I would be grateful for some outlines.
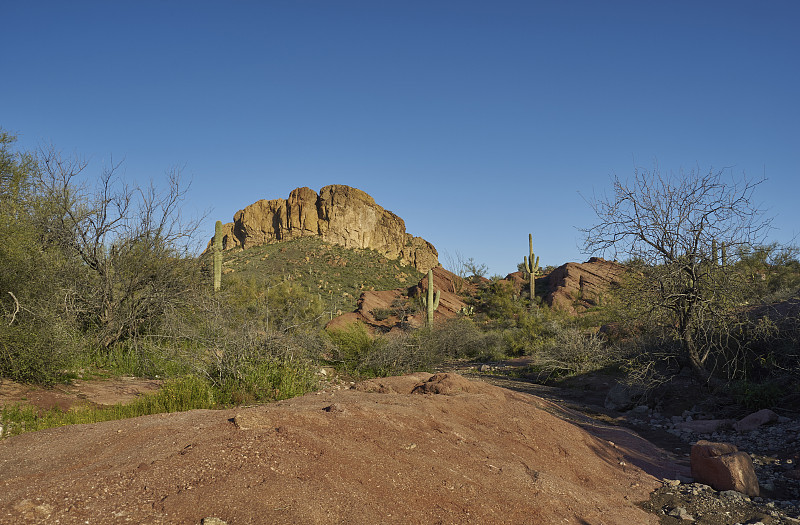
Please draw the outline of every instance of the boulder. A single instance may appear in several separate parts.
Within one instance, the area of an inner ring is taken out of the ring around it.
[[[594,306],[602,304],[611,286],[616,283],[621,275],[626,270],[624,266],[618,263],[600,258],[593,257],[584,263],[567,263],[555,269],[545,278],[549,289],[544,301],[552,308],[574,314]]]
[[[777,421],[779,417],[776,413],[768,409],[763,409],[749,415],[732,425],[737,432],[748,432],[756,429],[765,424]]]
[[[307,187],[296,188],[290,192],[288,199],[259,200],[234,214],[234,221],[223,225],[223,249],[246,248],[309,236],[317,236],[326,242],[347,248],[372,249],[387,257],[415,267],[419,271],[425,272],[429,269],[439,266],[438,253],[433,245],[421,238],[412,236],[406,232],[404,220],[375,203],[373,198],[361,190],[344,185],[330,185],[322,188],[319,194]]]
[[[692,476],[695,482],[706,484],[719,491],[732,490],[742,493],[750,497],[759,496],[759,487],[753,464],[749,455],[744,452],[739,451],[735,445],[727,443],[719,443],[701,440],[691,448],[690,463]]]

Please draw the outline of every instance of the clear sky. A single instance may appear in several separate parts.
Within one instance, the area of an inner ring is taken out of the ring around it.
[[[492,275],[511,272],[527,253],[529,232],[542,265],[585,260],[579,228],[591,226],[595,218],[583,198],[610,189],[609,176],[628,177],[636,165],[670,171],[731,167],[734,174],[768,178],[755,195],[776,219],[772,239],[787,243],[800,233],[800,2],[795,0],[741,1],[474,1],[400,0],[184,1],[43,1],[5,2],[0,11],[0,126],[17,136],[23,149],[45,144],[89,158],[94,175],[113,159],[124,159],[124,175],[131,183],[163,180],[165,170],[178,165],[192,181],[187,213],[211,212],[203,226],[210,238],[215,220],[231,221],[234,212],[259,199],[285,198],[294,187],[345,184],[360,188],[405,220],[408,232],[433,242],[444,264],[457,253],[488,265]]]

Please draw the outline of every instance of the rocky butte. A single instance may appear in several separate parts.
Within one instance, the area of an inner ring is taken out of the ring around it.
[[[259,200],[234,214],[234,221],[223,225],[223,249],[228,250],[236,248],[246,249],[255,246],[311,236],[320,237],[322,241],[352,249],[372,249],[391,259],[413,266],[422,273],[439,266],[438,253],[434,246],[422,238],[413,236],[406,232],[405,223],[400,217],[378,205],[370,195],[358,189],[344,185],[330,185],[322,188],[318,194],[308,187],[297,188],[291,191],[287,199]]]

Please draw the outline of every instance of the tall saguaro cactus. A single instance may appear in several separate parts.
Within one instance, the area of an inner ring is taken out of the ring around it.
[[[218,291],[221,285],[222,263],[222,221],[216,221],[215,228],[215,232],[213,250],[214,289],[214,291]]]
[[[535,298],[535,276],[539,268],[539,257],[537,256],[534,261],[534,255],[532,247],[532,234],[529,234],[529,256],[524,257],[524,268],[530,277],[530,293],[531,303],[534,304]]]
[[[441,293],[440,290],[436,290],[434,295],[433,284],[433,273],[432,269],[429,269],[428,274],[428,286],[426,295],[422,297],[422,300],[427,309],[427,326],[433,326],[434,312],[438,307]]]

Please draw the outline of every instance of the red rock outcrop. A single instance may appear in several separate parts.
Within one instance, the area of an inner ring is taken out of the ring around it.
[[[406,232],[404,220],[375,203],[373,198],[361,190],[343,185],[331,185],[322,188],[319,194],[307,187],[293,189],[287,199],[259,200],[234,214],[234,222],[223,225],[223,249],[245,248],[309,236],[317,236],[326,242],[349,248],[373,249],[385,256],[413,266],[420,271],[424,272],[439,265],[438,253],[432,244],[419,237],[414,237]]]
[[[364,291],[359,298],[356,311],[344,314],[333,319],[326,325],[326,329],[339,329],[355,322],[361,322],[378,331],[390,331],[402,325],[417,327],[424,325],[426,312],[413,307],[413,302],[427,292],[428,283],[426,276],[415,285],[406,290],[402,289],[383,291]],[[440,266],[433,269],[434,290],[440,290],[440,302],[433,319],[453,318],[466,306],[460,294],[470,292],[475,286]]]
[[[552,308],[574,314],[599,304],[604,296],[625,270],[624,266],[618,263],[600,258],[593,257],[584,263],[567,263],[553,270],[546,278],[549,286],[549,291],[545,299],[546,303]]]

